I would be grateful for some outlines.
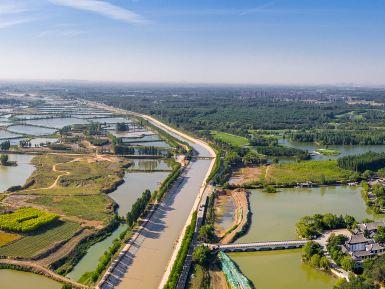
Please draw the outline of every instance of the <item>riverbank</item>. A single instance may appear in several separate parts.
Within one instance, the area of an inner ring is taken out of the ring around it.
[[[232,221],[228,227],[224,228],[220,227],[216,224],[216,234],[220,244],[227,244],[233,242],[242,235],[246,233],[251,221],[251,216],[249,200],[249,194],[246,190],[242,189],[237,189],[235,190],[231,190],[217,191],[217,197],[215,206],[216,210],[216,223],[221,220],[224,215],[228,215],[232,216]],[[230,197],[233,206],[224,206]],[[230,208],[230,212],[225,210],[229,210]]]

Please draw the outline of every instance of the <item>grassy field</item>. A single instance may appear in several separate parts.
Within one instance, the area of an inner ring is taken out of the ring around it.
[[[244,137],[231,134],[217,131],[212,131],[210,132],[214,139],[221,142],[227,143],[233,146],[238,147],[242,147],[248,145],[249,143],[248,139]]]
[[[33,159],[36,169],[27,182],[34,180],[34,184],[20,193],[31,193],[56,195],[63,194],[67,195],[76,194],[97,194],[104,191],[108,191],[111,187],[115,183],[122,179],[123,175],[123,170],[119,164],[106,161],[95,161],[90,158],[70,156],[52,155],[46,155],[38,156]],[[60,177],[54,187],[53,185],[60,174]],[[52,168],[56,163],[55,170]]]
[[[13,233],[3,232],[5,231],[0,231],[0,247],[1,247],[9,243],[21,238],[21,235]]]
[[[260,181],[267,184],[278,185],[296,185],[296,184],[310,181],[319,184],[323,184],[334,183],[338,181],[346,182],[353,173],[350,171],[339,168],[336,160],[327,160],[325,161],[306,161],[298,163],[288,163],[272,165],[264,168],[265,172],[260,175]]]
[[[102,194],[97,195],[73,196],[39,196],[31,202],[50,208],[50,210],[56,213],[61,214],[68,216],[74,216],[79,218],[83,220],[94,221],[99,221],[105,224],[114,217],[113,207],[110,199],[106,196]]]
[[[57,242],[71,238],[80,227],[79,224],[72,222],[63,222],[57,221],[55,224],[48,228],[45,228],[36,232],[32,234],[25,235],[23,238],[8,245],[6,245],[0,248],[0,255],[4,255],[14,257],[19,257],[30,258],[36,255],[40,252],[47,249]]]

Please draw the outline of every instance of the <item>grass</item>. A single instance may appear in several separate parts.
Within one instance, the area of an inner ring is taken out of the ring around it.
[[[296,184],[310,181],[319,184],[329,184],[339,182],[346,182],[353,173],[351,171],[342,169],[337,166],[337,160],[326,160],[324,161],[307,161],[296,163],[288,163],[272,165],[265,168],[265,172],[261,174],[261,181],[267,184],[284,186],[287,185],[296,185]]]
[[[327,156],[336,156],[340,154],[340,151],[332,149],[320,148],[321,149],[316,149],[315,151],[320,154]]]
[[[195,264],[193,268],[193,276],[190,277],[189,283],[187,287],[189,289],[201,289],[204,281],[204,271],[203,267],[198,264]]]
[[[48,228],[48,227],[31,234],[26,235],[21,239],[0,248],[0,255],[4,255],[12,257],[16,257],[31,258],[41,252],[47,249],[57,242],[71,238],[80,227],[79,224],[72,222],[67,222],[57,221],[57,222]]]
[[[21,238],[21,235],[13,233],[3,232],[5,231],[0,231],[0,247],[1,247],[12,242]]]
[[[210,132],[213,138],[217,141],[229,144],[235,147],[242,147],[248,145],[249,143],[248,139],[244,137],[231,134],[223,132],[216,131],[212,131]]]
[[[39,205],[42,205],[59,214],[63,214],[67,216],[74,216],[79,218],[83,220],[94,221],[100,221],[105,224],[109,222],[114,216],[114,212],[111,200],[106,196],[101,194],[99,195],[69,196],[40,196],[31,201]]]

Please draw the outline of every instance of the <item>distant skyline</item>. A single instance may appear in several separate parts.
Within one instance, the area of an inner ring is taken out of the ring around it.
[[[81,80],[115,82],[246,84],[302,84],[313,85],[324,84],[385,85],[385,0],[288,0],[256,1],[246,0],[229,1],[210,0],[107,0],[0,0],[0,80]]]

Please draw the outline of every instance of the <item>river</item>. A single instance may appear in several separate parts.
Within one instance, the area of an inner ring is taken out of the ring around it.
[[[125,255],[124,264],[127,268],[122,276],[121,271],[122,267],[113,270],[113,282],[117,284],[116,288],[128,289],[129,288],[153,289],[158,287],[160,283],[173,253],[175,245],[185,225],[194,203],[204,181],[211,164],[211,160],[203,160],[199,159],[191,162],[180,182],[169,191],[143,230]],[[200,156],[210,156],[210,152],[202,145],[187,140],[178,135],[173,134],[177,137],[190,143]],[[111,285],[105,283],[102,288],[111,288]]]

